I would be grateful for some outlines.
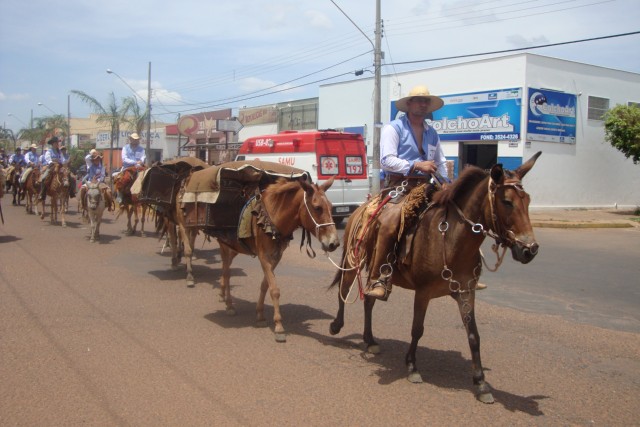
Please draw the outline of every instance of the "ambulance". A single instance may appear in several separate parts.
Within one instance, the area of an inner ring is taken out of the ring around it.
[[[333,206],[332,216],[338,224],[365,202],[369,193],[369,181],[367,169],[367,160],[365,144],[361,134],[341,132],[334,130],[317,130],[315,131],[283,131],[277,134],[251,137],[243,141],[236,160],[257,160],[274,162],[302,169],[311,173],[314,182],[319,184],[335,176],[334,185],[327,191],[327,195]]]

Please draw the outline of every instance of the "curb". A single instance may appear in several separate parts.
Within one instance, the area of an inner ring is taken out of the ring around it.
[[[536,228],[601,228],[632,228],[636,226],[629,223],[604,223],[570,222],[531,222],[532,226]]]

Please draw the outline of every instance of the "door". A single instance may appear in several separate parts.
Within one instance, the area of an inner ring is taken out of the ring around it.
[[[467,165],[471,165],[479,167],[483,169],[488,170],[497,163],[497,143],[479,143],[475,142],[461,142],[459,147],[460,151],[460,160],[458,168],[458,174],[462,172]]]

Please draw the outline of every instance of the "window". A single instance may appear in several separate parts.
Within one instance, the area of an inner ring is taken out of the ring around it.
[[[358,156],[345,156],[346,168],[346,175],[361,175],[363,172],[363,164],[362,157]]]
[[[338,175],[339,169],[338,156],[320,156],[320,173],[323,175]]]
[[[634,106],[640,108],[640,102],[628,102],[628,106]]]
[[[591,96],[588,96],[588,120],[603,120],[603,116],[606,111],[609,110],[609,99]]]

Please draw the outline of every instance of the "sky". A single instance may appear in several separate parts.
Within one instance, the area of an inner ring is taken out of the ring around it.
[[[31,118],[71,113],[71,117],[87,117],[93,110],[69,91],[81,90],[106,105],[112,91],[118,100],[136,93],[142,106],[147,99],[148,73],[151,67],[152,119],[175,124],[179,115],[230,108],[235,115],[238,109],[319,96],[319,85],[373,77],[376,0],[179,0],[66,0],[62,3],[49,0],[0,0],[0,125],[16,132],[28,126]],[[526,52],[636,73],[640,73],[640,34],[603,38],[640,31],[640,0],[385,0],[380,0],[383,35],[381,49],[384,53],[382,75],[386,75],[487,58],[492,55],[442,60],[437,59],[526,48]],[[593,38],[603,39],[542,48],[532,47]],[[354,71],[366,70],[360,77]]]

